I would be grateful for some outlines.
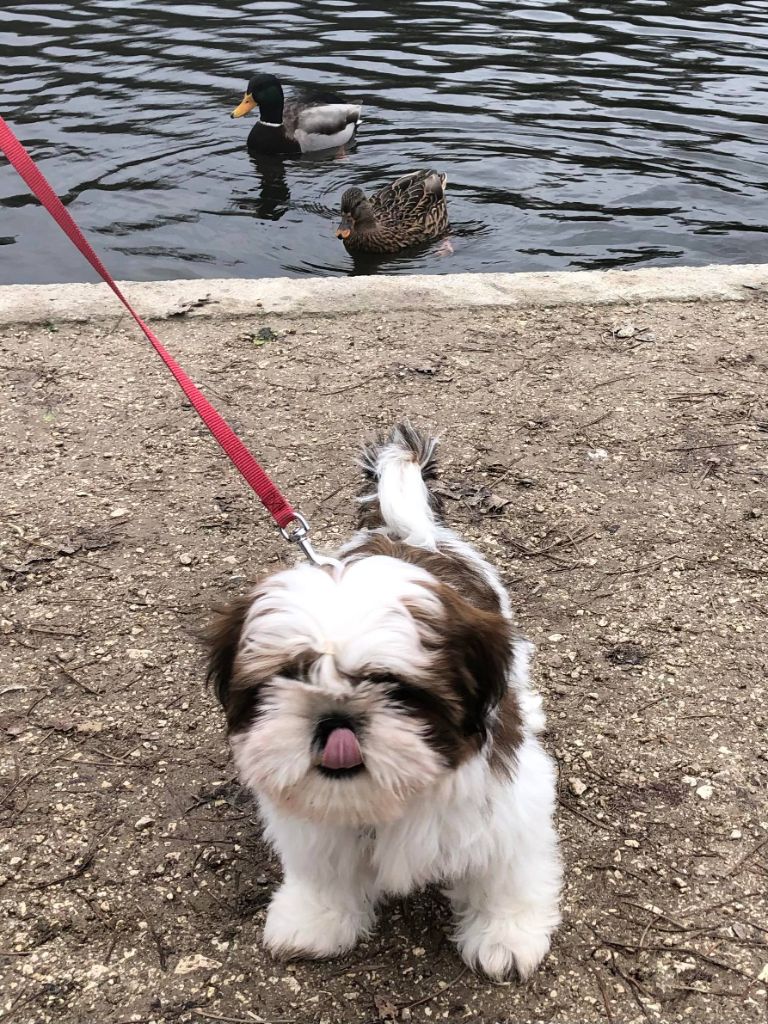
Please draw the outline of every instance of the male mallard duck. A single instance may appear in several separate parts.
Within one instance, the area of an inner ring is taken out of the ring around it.
[[[352,139],[360,118],[361,105],[351,104],[332,92],[301,93],[286,101],[281,84],[273,74],[258,74],[250,79],[244,98],[230,115],[234,118],[243,116],[258,106],[259,119],[248,136],[247,145],[250,152],[297,154],[340,147]]]
[[[348,250],[388,253],[436,239],[448,229],[448,218],[445,196],[447,175],[430,170],[413,172],[398,179],[385,187],[368,199],[359,188],[348,188],[341,198],[341,220],[336,232]]]

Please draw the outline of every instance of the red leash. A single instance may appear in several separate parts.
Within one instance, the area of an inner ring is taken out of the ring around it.
[[[134,310],[41,172],[4,119],[0,116],[0,149],[33,193],[85,258],[107,284],[131,315],[172,374],[191,403],[220,446],[275,520],[286,539],[297,542],[312,561],[324,561],[315,556],[306,538],[309,529],[302,516],[295,511],[244,444],[171,356],[148,326]],[[297,524],[291,532],[285,529],[292,522]]]

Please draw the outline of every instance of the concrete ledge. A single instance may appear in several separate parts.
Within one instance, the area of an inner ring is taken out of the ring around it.
[[[384,276],[337,278],[301,278],[181,280],[149,283],[124,281],[121,286],[144,319],[162,319],[183,314],[193,317],[252,316],[263,314],[317,314],[435,308],[554,306],[572,304],[638,303],[651,301],[742,300],[768,288],[768,264],[758,265],[658,268],[625,271],[619,270],[545,273]],[[119,316],[123,308],[105,284],[77,284],[0,286],[0,323],[39,323],[49,321],[80,321]]]

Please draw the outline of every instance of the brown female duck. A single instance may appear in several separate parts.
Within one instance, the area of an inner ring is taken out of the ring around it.
[[[398,179],[385,187],[368,199],[359,188],[349,188],[344,192],[341,202],[341,218],[336,234],[349,251],[365,251],[375,253],[390,253],[436,239],[448,230],[448,217],[445,196],[447,176],[433,170],[413,172]]]

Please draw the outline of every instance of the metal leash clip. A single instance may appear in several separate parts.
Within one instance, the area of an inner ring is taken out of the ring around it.
[[[317,554],[308,539],[310,528],[308,523],[301,513],[294,511],[294,522],[290,530],[280,526],[280,531],[284,539],[291,543],[297,544],[309,561],[314,565],[340,567],[341,563],[336,559]]]

